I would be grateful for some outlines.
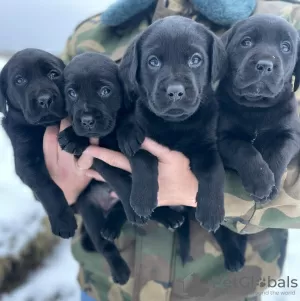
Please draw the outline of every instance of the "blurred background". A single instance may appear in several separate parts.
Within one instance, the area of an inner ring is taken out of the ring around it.
[[[15,174],[14,169],[11,144],[0,126],[0,147],[1,159],[0,182],[0,301],[80,301],[80,293],[77,280],[78,265],[74,260],[70,251],[70,241],[62,241],[52,236],[48,228],[43,209],[38,202],[34,201],[30,190],[22,184]],[[0,0],[1,4],[0,15],[0,69],[14,52],[27,47],[41,48],[54,54],[60,54],[68,37],[77,25],[86,18],[102,11],[115,0],[57,0],[47,1],[43,0],[11,1]],[[299,230],[291,230],[288,248],[286,265],[282,277],[300,278],[300,260],[298,255],[300,238]],[[264,296],[262,301],[299,301],[300,291],[298,290],[294,296]],[[8,273],[14,275],[13,280],[5,278]],[[9,293],[3,293],[8,289]]]
[[[7,1],[1,0],[0,19],[0,53],[4,54],[8,54],[27,47],[31,47],[40,48],[56,54],[61,52],[69,35],[70,35],[76,26],[86,18],[103,11],[107,6],[114,2],[114,0],[86,0],[82,1],[76,0],[54,0],[50,1],[42,0],[36,0],[20,1],[22,0]]]

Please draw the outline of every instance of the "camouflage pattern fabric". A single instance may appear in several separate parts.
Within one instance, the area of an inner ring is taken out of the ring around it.
[[[99,255],[95,253],[86,253],[81,247],[78,236],[73,243],[73,252],[75,257],[81,265],[79,280],[82,287],[89,295],[100,301],[174,301],[185,300],[238,301],[247,300],[256,301],[260,300],[260,294],[268,285],[268,279],[274,279],[279,278],[285,256],[285,251],[288,228],[298,228],[300,224],[300,154],[291,163],[282,181],[282,189],[277,199],[263,207],[258,207],[245,191],[238,176],[233,172],[226,172],[225,199],[226,220],[225,225],[234,231],[243,234],[251,234],[246,254],[247,259],[245,268],[240,273],[229,273],[224,270],[221,251],[212,236],[204,231],[196,222],[192,222],[191,233],[192,242],[191,253],[191,261],[183,268],[177,253],[176,236],[161,226],[153,222],[142,228],[137,229],[129,225],[125,227],[120,237],[116,242],[122,254],[133,271],[130,280],[125,286],[120,286],[113,283],[105,260]],[[80,24],[68,41],[62,57],[68,63],[73,56],[85,51],[103,52],[118,63],[133,37],[143,30],[155,19],[170,15],[178,14],[190,17],[197,21],[202,21],[187,0],[158,0],[155,12],[151,12],[134,27],[125,24],[114,28],[104,26],[101,22],[101,14],[91,17]],[[300,5],[279,1],[267,1],[259,0],[256,8],[255,13],[270,13],[284,17],[298,29],[300,29]],[[225,30],[217,30],[218,35]]]

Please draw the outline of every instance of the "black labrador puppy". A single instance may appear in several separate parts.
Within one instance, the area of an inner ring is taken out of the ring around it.
[[[74,235],[77,225],[72,209],[69,207],[62,191],[52,180],[45,165],[43,150],[43,138],[46,126],[51,125],[58,124],[62,118],[66,116],[64,101],[63,90],[64,85],[63,80],[64,63],[58,58],[44,51],[36,49],[25,49],[15,54],[4,67],[0,76],[0,111],[5,114],[2,123],[3,127],[10,139],[13,146],[16,173],[25,184],[31,188],[35,196],[43,205],[49,217],[53,233],[64,238],[68,238]]]
[[[68,114],[72,121],[72,126],[66,129],[59,134],[59,142],[63,150],[78,156],[89,146],[89,138],[93,137],[97,137],[101,138],[101,146],[112,150],[119,151],[116,135],[116,130],[118,122],[123,118],[123,91],[122,84],[119,77],[117,64],[106,56],[98,53],[84,53],[75,57],[67,66],[64,71],[66,103]],[[129,173],[109,165],[100,160],[94,160],[92,168],[98,171],[110,185],[120,198],[122,203],[128,220],[135,224],[143,224],[146,220],[136,215],[129,204],[129,199],[131,188],[131,177]],[[172,228],[176,228],[180,226],[184,219],[182,215],[175,211],[164,207],[163,211],[159,210],[156,212],[165,212],[154,216],[160,221],[166,226]]]
[[[115,130],[123,106],[122,85],[119,79],[117,64],[104,55],[97,53],[84,53],[75,57],[67,66],[64,71],[66,103],[68,113],[73,125],[59,133],[59,143],[64,150],[79,157],[88,145],[90,137],[100,137],[101,146],[117,151],[118,147]],[[93,168],[99,172],[116,192],[120,196],[121,202],[101,203],[97,198],[106,193],[102,183],[93,180],[85,191],[80,195],[75,205],[76,209],[82,216],[85,227],[97,251],[102,253],[107,259],[110,265],[114,280],[119,283],[127,282],[129,275],[129,269],[125,267],[125,262],[121,263],[121,258],[118,250],[111,241],[119,236],[122,227],[128,217],[130,222],[137,223],[143,223],[143,219],[138,219],[129,204],[129,199],[131,188],[131,178],[129,173],[111,166],[100,160],[94,160]],[[152,217],[168,228],[174,229],[180,227],[184,220],[184,215],[166,207],[157,209]]]
[[[256,15],[233,26],[222,38],[226,46],[229,58],[229,69],[227,75],[221,83],[219,91],[220,114],[219,127],[219,149],[225,165],[237,171],[246,190],[257,203],[264,203],[275,198],[280,190],[281,178],[291,160],[299,150],[299,120],[297,112],[297,105],[292,86],[292,75],[296,74],[294,90],[299,87],[299,39],[298,34],[291,24],[279,17],[268,15]]]
[[[205,27],[187,18],[177,16],[173,16],[156,21],[143,32],[129,47],[120,65],[120,73],[129,97],[128,107],[133,107],[132,113],[119,128],[118,135],[118,140],[120,148],[129,158],[132,170],[132,190],[130,198],[131,205],[137,214],[144,217],[149,217],[157,205],[158,178],[158,162],[156,157],[145,151],[140,149],[141,144],[146,136],[151,138],[175,151],[182,152],[190,161],[191,170],[199,181],[199,188],[196,198],[197,203],[196,218],[204,228],[210,231],[215,231],[220,225],[224,218],[224,168],[217,149],[216,129],[218,112],[217,103],[212,86],[221,79],[226,70],[226,52],[220,40]]]

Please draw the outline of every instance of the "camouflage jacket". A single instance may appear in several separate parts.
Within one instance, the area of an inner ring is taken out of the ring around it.
[[[299,227],[300,221],[300,154],[290,165],[283,179],[281,192],[277,199],[263,207],[258,208],[245,191],[238,176],[232,172],[226,171],[225,199],[226,225],[233,230],[242,234],[252,234],[247,249],[247,258],[246,267],[239,273],[229,273],[224,270],[222,255],[218,246],[209,234],[202,230],[197,223],[192,222],[191,231],[192,242],[191,251],[191,261],[183,268],[177,253],[176,237],[169,231],[153,222],[143,228],[137,229],[127,224],[120,237],[116,242],[123,256],[131,268],[132,274],[129,282],[123,286],[116,285],[112,282],[107,265],[103,258],[97,254],[86,253],[81,247],[78,237],[74,239],[73,248],[74,255],[81,265],[81,270],[79,278],[82,288],[97,300],[106,301],[120,301],[135,300],[145,301],[214,300],[226,301],[243,300],[259,300],[259,292],[266,288],[266,284],[263,280],[269,277],[274,278],[279,277],[284,260],[287,235],[286,229]],[[92,51],[101,52],[109,56],[118,63],[132,38],[148,26],[154,20],[169,15],[179,14],[190,17],[197,21],[202,22],[187,0],[158,0],[156,8],[131,22],[115,27],[108,27],[101,24],[101,13],[86,20],[79,25],[68,41],[62,57],[67,63],[74,56],[85,51]],[[259,0],[256,9],[255,13],[271,13],[284,17],[300,30],[300,5],[277,1],[267,1]],[[220,33],[225,30],[219,28],[216,33]],[[212,24],[206,24],[215,30]]]

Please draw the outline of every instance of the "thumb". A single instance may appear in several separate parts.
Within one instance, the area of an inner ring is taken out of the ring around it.
[[[87,152],[83,152],[83,153],[79,159],[78,158],[77,164],[78,168],[82,170],[86,170],[90,168],[92,168],[91,167],[93,163],[94,158],[86,153]],[[97,138],[91,138],[90,141],[91,144],[94,145],[99,145],[99,139]],[[93,177],[92,175],[91,177]],[[100,179],[99,181],[101,181]]]
[[[43,139],[43,149],[45,161],[47,166],[54,166],[57,164],[58,158],[58,145],[57,136],[59,132],[59,128],[56,126],[50,126],[46,128]]]
[[[170,163],[170,158],[171,150],[168,148],[159,144],[156,142],[148,138],[145,138],[144,143],[143,141],[142,147],[145,151],[146,150],[158,158],[160,162],[166,163]]]

